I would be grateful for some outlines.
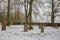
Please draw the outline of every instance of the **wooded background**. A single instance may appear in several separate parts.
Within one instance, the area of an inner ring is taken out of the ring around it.
[[[43,24],[48,25],[46,24],[51,23],[52,26],[55,26],[56,24],[60,25],[60,0],[0,0],[0,22],[3,23],[1,22],[6,22],[7,27],[8,26],[12,23],[12,24],[17,22],[17,24],[24,24],[25,26],[25,31],[27,28],[28,23],[29,25],[29,29],[32,29],[32,24],[36,24],[35,25],[39,24],[40,26],[40,24],[43,25]]]

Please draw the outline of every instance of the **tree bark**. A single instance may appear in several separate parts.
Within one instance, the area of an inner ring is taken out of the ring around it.
[[[10,8],[10,0],[8,0],[8,6],[7,17],[7,25],[8,27],[10,23],[9,20]]]
[[[24,3],[25,11],[25,21],[24,30],[25,32],[28,31],[27,25],[28,21],[27,13],[26,2],[28,0],[24,0],[25,5]]]
[[[30,30],[34,28],[31,26],[32,18],[32,6],[33,0],[30,0],[29,7],[30,5],[29,12],[29,28]]]
[[[51,18],[52,26],[54,26],[54,2],[53,4],[54,0],[52,0],[52,13]]]
[[[2,31],[6,30],[6,22],[4,20],[2,23]]]
[[[44,31],[44,27],[42,25],[41,27],[41,31],[43,34]]]

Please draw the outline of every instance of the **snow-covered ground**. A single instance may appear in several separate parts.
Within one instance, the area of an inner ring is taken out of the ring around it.
[[[39,28],[38,30],[38,26],[33,26],[34,29],[32,30],[27,31],[29,32],[23,32],[23,30],[24,26],[22,25],[10,25],[10,27],[5,27],[7,28],[6,31],[1,31],[1,24],[0,27],[0,40],[60,40],[60,28],[56,28],[58,29],[51,27],[53,28],[49,27],[45,27],[44,32],[45,33],[41,33],[40,30]]]

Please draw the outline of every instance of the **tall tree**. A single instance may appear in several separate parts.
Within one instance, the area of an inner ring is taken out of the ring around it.
[[[51,18],[52,26],[54,26],[54,0],[52,0],[52,13]]]
[[[8,0],[8,6],[7,17],[7,25],[8,27],[10,23],[9,20],[10,8],[10,0]]]
[[[25,22],[24,31],[27,31],[28,20],[27,13],[28,1],[29,0],[24,0],[24,4],[25,10]],[[27,4],[26,5],[26,3],[27,3]]]
[[[15,22],[16,20],[16,1],[14,0],[14,4],[15,12]]]
[[[32,5],[34,0],[30,0],[29,5],[30,6],[29,9],[29,29],[33,29],[31,25],[32,19]]]

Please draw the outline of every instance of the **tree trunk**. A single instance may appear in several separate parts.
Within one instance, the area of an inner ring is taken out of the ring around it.
[[[45,24],[41,24],[40,23],[39,28],[41,28],[41,31],[43,34],[44,30],[44,26],[47,26]]]
[[[2,31],[5,30],[6,30],[6,25],[2,25]]]
[[[43,34],[44,31],[44,27],[42,25],[41,27],[41,31]]]
[[[16,20],[16,10],[15,12],[15,22]]]
[[[52,0],[52,13],[51,18],[52,26],[54,26],[54,2],[53,4],[54,0]]]
[[[8,7],[7,18],[7,25],[8,27],[10,23],[9,20],[10,8],[10,0],[8,0]]]
[[[19,14],[20,16],[19,11],[17,14],[18,18],[18,23],[19,21]]]
[[[1,22],[1,13],[0,15],[0,24]]]
[[[24,30],[25,32],[28,31],[27,25],[28,21],[27,13],[26,2],[28,0],[24,0],[25,5],[24,3],[25,11],[25,21]]]
[[[30,5],[29,12],[29,29],[33,29],[32,25],[31,27],[32,17],[32,6],[33,0],[30,0],[29,7]]]
[[[55,28],[58,28],[57,24],[55,24]]]
[[[6,22],[4,20],[2,23],[2,31],[6,30]]]

